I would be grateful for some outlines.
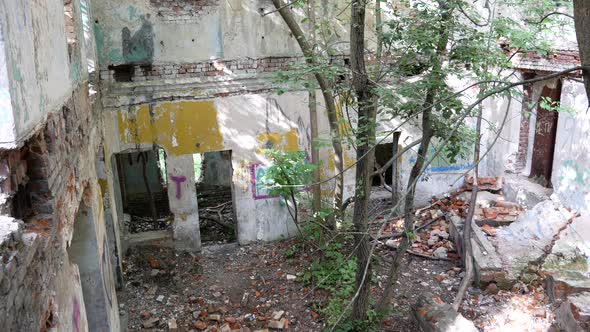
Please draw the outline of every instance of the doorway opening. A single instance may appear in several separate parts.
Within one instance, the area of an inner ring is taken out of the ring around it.
[[[559,79],[552,85],[548,84],[543,87],[537,107],[536,121],[534,131],[534,137],[533,150],[531,160],[531,165],[530,178],[543,186],[552,188],[551,180],[555,146],[557,132],[558,114],[556,110],[547,109],[546,105],[560,102],[561,90],[562,85]]]
[[[106,274],[112,273],[107,259],[100,259],[98,242],[92,210],[83,202],[81,202],[78,211],[74,224],[74,228],[72,240],[67,250],[70,263],[78,267],[82,290],[83,299],[89,330],[94,331],[110,331],[108,311],[113,302],[113,289],[114,285],[109,282],[113,277]]]
[[[124,218],[126,229],[129,233],[138,233],[143,232],[170,229],[173,219],[169,207],[168,195],[166,186],[165,153],[160,147],[155,149],[116,154],[116,164],[123,211],[128,217]]]
[[[384,143],[376,145],[375,150],[375,168],[378,169],[388,163],[393,156],[393,143]],[[393,177],[392,172],[392,168],[391,166],[386,169],[383,176],[374,176],[372,180],[372,187],[385,186],[391,186]]]
[[[233,170],[232,165],[231,150],[208,152],[193,155],[195,176],[195,181],[199,212],[199,218],[201,239],[202,243],[226,243],[235,241],[237,237],[237,228],[234,207],[234,197],[232,181]]]

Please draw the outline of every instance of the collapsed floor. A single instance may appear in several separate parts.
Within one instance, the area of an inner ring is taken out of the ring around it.
[[[200,255],[179,254],[170,249],[153,246],[131,248],[125,263],[126,290],[120,297],[122,313],[130,331],[166,329],[220,331],[253,331],[260,330],[319,331],[326,326],[325,318],[317,313],[330,294],[317,290],[310,292],[314,285],[302,283],[300,276],[306,271],[318,252],[299,252],[292,257],[285,253],[295,245],[296,240],[240,247],[232,244],[205,247]],[[583,244],[579,219],[543,196],[532,198],[522,206],[508,201],[502,193],[502,181],[486,178],[478,197],[473,239],[476,267],[476,283],[469,289],[459,311],[481,331],[582,331],[588,327],[588,285],[590,278],[582,247],[571,247],[571,243]],[[422,323],[416,303],[425,294],[445,303],[452,303],[464,273],[460,265],[461,223],[467,212],[470,186],[433,201],[432,205],[418,211],[417,237],[411,248],[394,293],[393,314],[381,322],[381,331],[418,331]],[[377,296],[383,292],[388,268],[395,254],[401,224],[400,220],[387,220],[390,206],[386,197],[374,200],[372,229],[376,230],[385,221],[387,225],[377,247],[378,264],[372,293]],[[438,316],[428,322],[441,330],[445,316],[450,314],[438,305],[428,307]],[[508,182],[503,190],[508,193],[514,186]]]

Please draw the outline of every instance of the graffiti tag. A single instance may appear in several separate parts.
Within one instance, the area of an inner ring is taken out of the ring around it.
[[[78,300],[75,296],[73,299],[73,308],[72,317],[73,327],[75,332],[79,332],[80,331],[79,327],[80,315],[80,308]]]
[[[179,199],[182,197],[182,189],[181,184],[187,180],[188,179],[184,176],[178,176],[170,175],[170,179],[176,184],[176,198]]]

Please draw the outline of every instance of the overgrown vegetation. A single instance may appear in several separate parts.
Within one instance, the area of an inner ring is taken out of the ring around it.
[[[310,0],[287,2],[273,0],[275,7],[299,43],[307,61],[277,74],[278,93],[291,89],[321,90],[330,116],[330,132],[312,140],[332,142],[336,158],[342,158],[342,145],[356,151],[356,180],[353,220],[346,220],[340,213],[340,222],[350,222],[354,227],[337,230],[310,222],[301,233],[304,239],[314,237],[309,234],[326,233],[317,242],[322,256],[303,274],[303,280],[332,294],[329,302],[317,310],[326,316],[329,329],[366,331],[375,319],[374,308],[369,305],[372,255],[377,242],[370,243],[367,232],[369,184],[375,168],[373,157],[375,145],[403,127],[418,128],[422,135],[416,157],[404,192],[398,193],[399,201],[394,201],[394,210],[401,206],[405,218],[403,238],[388,277],[385,293],[376,309],[382,313],[387,313],[402,259],[414,233],[414,194],[417,183],[426,178],[425,172],[439,155],[452,163],[471,158],[476,177],[480,156],[482,102],[493,97],[510,99],[522,96],[519,86],[548,79],[541,76],[524,82],[511,68],[514,56],[532,54],[546,56],[551,50],[551,31],[571,18],[571,2],[520,0],[475,1],[453,0],[376,1],[353,0],[343,3],[326,1],[319,5]],[[274,152],[270,155],[275,165],[268,185],[296,210],[290,210],[292,218],[298,222],[295,187],[315,185],[309,176],[313,169],[302,161],[302,157]],[[325,177],[322,182],[336,181],[335,195],[342,195],[341,185],[344,172],[349,168],[337,167],[334,177]],[[551,111],[565,111],[558,102],[544,98],[539,101],[541,107]],[[351,59],[343,65],[334,62],[334,55],[342,53],[338,46],[343,43],[350,45],[344,53]],[[300,26],[312,19],[311,34],[319,37],[309,39]],[[298,23],[295,12],[307,8],[305,18]],[[401,124],[392,129],[383,130],[380,122]],[[332,23],[336,20],[344,26],[350,38],[343,37],[344,32]],[[498,129],[492,122],[489,129],[499,135],[503,128],[503,122]],[[550,77],[558,78],[576,69],[572,68]],[[375,27],[373,31],[364,31],[369,20]],[[322,11],[322,17],[310,17],[310,12]],[[340,113],[334,114],[334,105],[340,105]],[[489,149],[496,143],[496,138],[484,148]],[[465,119],[476,120],[476,128]],[[349,231],[354,232],[354,241],[350,235],[342,235]],[[342,204],[330,208],[343,210]]]

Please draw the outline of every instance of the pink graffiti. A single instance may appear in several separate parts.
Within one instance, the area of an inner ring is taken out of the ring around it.
[[[72,318],[74,330],[75,332],[79,332],[80,330],[79,326],[80,314],[80,308],[78,300],[75,296],[73,299],[73,307]]]
[[[186,181],[186,177],[184,176],[178,176],[170,175],[171,180],[176,183],[176,198],[179,199],[182,197],[181,184],[182,182]]]

